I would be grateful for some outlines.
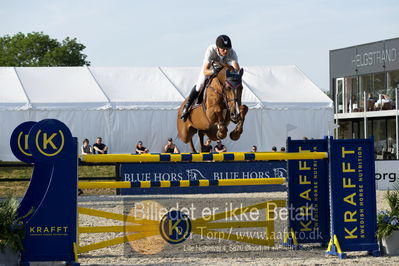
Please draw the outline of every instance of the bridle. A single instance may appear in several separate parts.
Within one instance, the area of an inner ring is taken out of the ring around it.
[[[209,88],[213,90],[218,96],[222,98],[226,110],[228,107],[228,103],[234,101],[234,103],[238,103],[239,102],[238,95],[238,90],[239,86],[242,86],[241,82],[235,86],[226,79],[226,81],[223,85],[217,77],[214,77],[218,79],[217,80],[221,88],[221,92],[209,84],[208,87]],[[233,90],[234,96],[234,98],[227,98],[227,90],[229,87]],[[227,83],[228,86],[226,86]]]

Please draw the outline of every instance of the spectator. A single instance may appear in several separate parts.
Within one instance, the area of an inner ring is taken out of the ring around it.
[[[253,145],[251,149],[251,152],[257,152],[257,146],[255,145]]]
[[[149,152],[149,151],[145,146],[144,148],[143,143],[142,141],[138,141],[138,143],[136,145],[135,150],[136,154],[150,153]]]
[[[217,144],[214,149],[215,151],[215,152],[219,153],[226,152],[227,150],[225,146],[225,145],[222,144],[221,140],[217,140]]]
[[[392,101],[391,97],[387,94],[385,96],[384,94],[385,102],[392,102]]]
[[[285,152],[286,151],[285,147],[281,147],[280,150],[280,152]]]
[[[377,109],[386,110],[392,109],[391,102],[392,104],[392,100],[389,95],[386,95],[382,94],[381,96],[380,94],[380,99],[375,104]]]
[[[376,101],[372,93],[368,93],[367,98],[367,102],[366,107],[367,105],[367,111],[374,111],[374,106]]]
[[[81,153],[82,155],[93,154],[93,150],[91,146],[90,144],[89,146],[89,141],[87,138],[83,140],[83,145],[81,147]]]
[[[102,139],[101,137],[97,137],[96,139],[96,143],[93,146],[93,153],[95,154],[97,151],[97,154],[107,154],[108,150],[108,148],[103,142],[102,144]]]
[[[381,109],[383,102],[385,102],[385,98],[383,94],[379,94],[379,98],[375,103],[375,107],[374,105],[375,109],[379,110],[377,109]]]
[[[201,152],[208,152],[208,153],[212,151],[212,147],[213,148],[211,144],[211,141],[208,137],[207,139],[201,150]]]
[[[164,152],[167,153],[180,153],[179,149],[177,147],[173,142],[173,140],[174,139],[170,138],[169,137],[168,142],[164,147]]]
[[[350,105],[350,111],[356,112],[359,111],[358,108],[358,104],[357,99],[355,95],[353,95],[351,96]]]
[[[90,144],[89,146],[89,141],[86,137],[83,141],[83,145],[81,147],[81,153],[82,155],[93,154],[93,149]],[[82,189],[78,189],[78,196],[79,196],[83,194],[83,190]],[[80,161],[80,158],[79,159]]]
[[[277,152],[277,150],[276,146],[273,146],[272,149],[273,152]]]

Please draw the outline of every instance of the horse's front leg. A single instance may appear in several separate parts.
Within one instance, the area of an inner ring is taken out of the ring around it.
[[[194,146],[192,138],[190,140],[190,145],[191,153],[197,153],[197,152]]]
[[[204,139],[203,141],[204,137],[204,133],[202,131],[198,131],[199,140],[200,144],[200,151],[198,152],[202,152],[204,144]]]
[[[217,135],[218,139],[222,139],[226,138],[228,129],[227,129],[225,117],[228,110],[226,109],[224,109],[217,113],[218,120],[217,125]]]
[[[248,107],[245,105],[241,105],[240,108],[240,117],[238,122],[235,128],[230,134],[230,138],[235,141],[239,139],[243,131],[243,127],[245,119],[245,117],[248,111]]]

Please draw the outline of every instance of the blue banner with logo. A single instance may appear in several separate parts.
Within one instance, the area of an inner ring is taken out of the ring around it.
[[[376,235],[376,200],[375,175],[373,139],[352,139],[350,140],[332,140],[330,151],[331,157],[334,162],[331,166],[331,191],[334,191],[331,196],[332,228],[332,235],[336,237],[342,251],[356,251],[365,250],[373,252],[378,251]]]
[[[133,163],[121,164],[120,169],[120,181],[128,181],[132,182],[143,181],[171,181],[208,179],[212,180],[221,179],[248,179],[282,177],[287,177],[286,165],[286,161],[248,161],[246,162],[168,162],[146,163]],[[185,194],[208,193],[228,193],[278,191],[286,191],[285,185],[261,185],[259,186],[235,186],[213,187],[192,187],[182,188],[178,187],[166,188],[135,188],[119,189],[120,194],[127,195],[160,194]]]
[[[289,176],[288,185],[288,197],[290,205],[289,228],[291,236],[291,240],[295,239],[298,244],[303,243],[321,243],[326,244],[329,239],[329,213],[328,190],[328,160],[290,160],[288,163],[288,172]],[[327,139],[299,140],[292,140],[289,137],[287,141],[288,152],[328,152],[328,147]]]

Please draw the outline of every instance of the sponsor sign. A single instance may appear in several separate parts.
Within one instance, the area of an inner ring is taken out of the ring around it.
[[[71,133],[65,124],[57,120],[51,119],[46,119],[39,122],[25,122],[18,126],[12,134],[10,141],[11,148],[15,156],[24,162],[35,164],[28,189],[18,209],[18,217],[24,217],[25,227],[25,238],[23,242],[24,249],[21,255],[21,265],[28,265],[30,261],[74,261],[74,255],[71,243],[77,243],[77,230],[76,226],[77,216],[77,190],[77,139],[72,137]],[[62,200],[53,200],[58,198]]]
[[[352,139],[350,140],[331,140],[330,158],[335,161],[331,166],[331,193],[332,231],[332,235],[337,238],[342,251],[358,251],[362,250],[373,251],[379,250],[376,237],[376,195],[374,173],[375,175],[374,160],[373,139]]]
[[[328,165],[327,160],[292,160],[288,162],[289,179],[288,186],[288,195],[290,204],[289,209],[297,213],[297,215],[291,215],[289,221],[290,234],[295,234],[291,239],[296,239],[298,244],[305,243],[327,243],[329,239],[329,219],[328,184]],[[327,139],[307,140],[292,140],[288,137],[287,146],[289,152],[325,152],[328,150]]]
[[[398,184],[399,174],[399,161],[395,160],[389,161],[385,160],[383,161],[376,161],[375,164],[376,171],[375,175],[376,183],[377,190],[386,190],[390,189],[391,191],[394,187],[394,183]]]
[[[169,181],[192,180],[197,180],[240,179],[247,179],[285,177],[287,176],[286,161],[250,161],[246,162],[168,162],[146,163],[139,163],[121,164],[120,169],[120,181],[128,181],[132,182],[143,181]],[[132,188],[120,189],[120,194],[127,195],[136,194],[182,194],[205,193],[226,193],[249,192],[282,191],[286,190],[284,185],[260,185],[258,186],[243,186],[205,187],[192,187],[182,188],[178,187],[164,188]]]

